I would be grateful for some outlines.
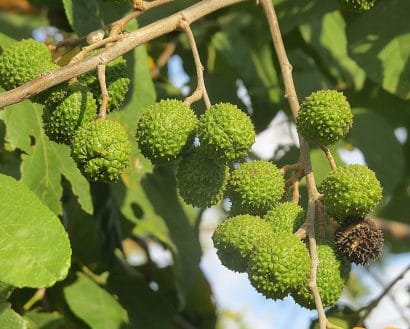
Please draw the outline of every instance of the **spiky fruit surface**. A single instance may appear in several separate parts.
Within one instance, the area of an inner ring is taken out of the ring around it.
[[[141,116],[137,123],[136,140],[143,155],[148,158],[155,164],[163,163],[172,160],[176,159],[178,155],[192,145],[195,135],[198,121],[194,113],[189,106],[178,100],[171,99],[160,101],[149,106]]]
[[[106,67],[106,84],[109,97],[109,105],[107,111],[119,110],[123,104],[129,88],[130,80],[127,74],[126,60],[121,56],[108,63]],[[102,97],[97,72],[93,71],[85,74],[79,77],[79,82],[90,88],[98,102],[99,106],[102,101]],[[97,52],[93,52],[89,55],[95,55]]]
[[[317,284],[324,308],[335,304],[339,299],[343,292],[344,287],[350,272],[350,263],[341,257],[332,244],[328,243],[318,243],[317,248],[320,264],[317,273]],[[301,289],[296,289],[292,292],[292,296],[296,302],[303,307],[310,309],[315,308],[314,298],[308,286],[309,281],[309,277],[306,277],[304,284]]]
[[[339,221],[343,218],[349,216],[364,216],[373,210],[382,197],[382,188],[374,172],[365,166],[359,165],[347,165],[329,173],[322,182],[319,188],[320,192],[324,194],[324,201],[326,209],[330,215],[335,216]]]
[[[277,204],[284,193],[284,180],[282,175],[277,167],[269,161],[252,161],[241,165],[233,172],[229,181],[227,193],[232,202],[231,214],[240,214],[265,215],[267,211],[273,208]]]
[[[130,158],[131,146],[125,130],[119,122],[108,120],[98,120],[87,123],[79,129],[75,135],[72,146],[72,155],[82,171],[91,181],[114,181],[118,179],[120,175],[127,166]]]
[[[352,126],[353,116],[349,105],[343,93],[333,90],[321,90],[313,93],[304,100],[299,111],[296,122],[298,131],[308,140],[313,143],[324,145],[329,145],[334,143],[346,135]]]
[[[335,243],[338,249],[345,258],[354,263],[362,265],[365,265],[381,256],[383,248],[383,233],[376,225],[373,220],[369,219],[359,218],[354,219],[348,219],[335,231]]]
[[[271,224],[272,228],[274,232],[284,232],[293,233],[303,224],[305,217],[305,213],[304,209],[300,206],[294,203],[290,202],[283,202],[285,203],[280,203],[275,207],[272,210],[268,211],[264,219]]]
[[[201,149],[195,149],[193,152],[185,156],[178,164],[176,176],[178,189],[181,196],[185,202],[193,206],[204,208],[214,205],[222,199],[229,176],[229,169],[224,163],[214,158],[210,158]]]
[[[355,12],[360,13],[372,9],[376,2],[376,0],[341,0],[342,5],[349,10]]]
[[[306,280],[309,276],[310,266],[310,260],[308,252],[304,244],[295,235],[288,233],[275,233],[273,238],[263,243],[256,244],[254,250],[249,257],[248,272],[249,278],[251,283],[258,292],[262,293],[265,297],[275,299],[281,299],[287,296],[292,289],[297,289],[305,284]]]
[[[43,123],[46,134],[52,140],[60,143],[71,144],[74,135],[81,125],[94,120],[97,110],[97,106],[92,93],[88,91],[88,89],[82,86],[77,85],[70,87],[68,96],[58,105],[47,105],[44,107],[43,118]]]
[[[201,145],[210,156],[221,158],[230,161],[242,158],[246,156],[255,140],[255,134],[254,127],[249,117],[234,105],[229,103],[220,103],[214,105],[202,115],[199,124],[199,137]]]
[[[17,87],[34,79],[42,73],[47,71],[53,71],[51,55],[46,45],[33,39],[24,39],[14,43],[8,48],[4,50],[0,57],[0,84],[4,89],[9,90]]]
[[[212,238],[220,260],[224,266],[234,271],[241,272],[246,272],[249,255],[254,249],[256,245],[268,243],[273,237],[273,233],[269,224],[264,221],[260,217],[248,215],[242,215],[227,219],[225,222],[217,226]]]

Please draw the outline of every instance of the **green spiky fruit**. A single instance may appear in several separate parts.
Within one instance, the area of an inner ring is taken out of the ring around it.
[[[13,89],[38,77],[42,73],[54,70],[52,62],[51,54],[46,45],[33,39],[23,39],[23,40],[15,42],[0,55],[0,86],[7,90]]]
[[[260,217],[248,215],[242,215],[227,219],[225,222],[217,226],[212,238],[220,260],[224,266],[234,271],[241,272],[246,272],[249,255],[253,250],[257,244],[265,244],[273,238],[273,233],[269,224],[264,221]]]
[[[73,137],[80,126],[95,119],[97,110],[97,106],[92,93],[88,91],[88,89],[82,86],[76,85],[70,88],[68,96],[63,101],[57,105],[47,105],[44,107],[43,118],[43,124],[46,134],[50,139],[59,143],[71,144]]]
[[[228,185],[227,194],[232,201],[231,214],[240,214],[265,215],[267,211],[275,207],[284,193],[284,180],[282,174],[275,165],[268,161],[253,161],[240,165],[237,169],[233,171]]]
[[[199,137],[201,145],[210,156],[224,159],[228,161],[244,158],[248,153],[250,148],[255,140],[255,134],[254,127],[249,117],[234,105],[229,103],[220,103],[212,106],[202,115],[199,124]]]
[[[335,231],[335,243],[338,249],[343,256],[350,261],[357,264],[365,265],[381,256],[383,249],[383,232],[378,228],[373,220],[366,218],[345,218],[342,225]]]
[[[333,305],[338,301],[343,292],[344,287],[348,279],[350,272],[350,263],[341,257],[332,244],[328,243],[318,243],[317,248],[318,256],[320,263],[317,272],[317,285],[324,308]],[[303,307],[310,309],[315,308],[314,298],[309,287],[309,277],[306,277],[303,287],[292,291],[292,296],[296,302]]]
[[[127,72],[126,60],[121,56],[108,63],[106,66],[106,84],[109,97],[109,104],[107,110],[111,111],[120,109],[123,104],[129,88],[130,80],[128,77]],[[99,105],[101,105],[102,99],[100,86],[97,74],[94,70],[79,77],[79,82],[91,89]],[[89,56],[97,54],[95,52],[91,52]]]
[[[321,90],[313,93],[304,100],[299,111],[296,122],[298,131],[310,142],[322,145],[329,145],[334,143],[340,139],[346,136],[352,126],[353,121],[353,117],[350,106],[343,93],[333,90]]]
[[[295,235],[288,233],[275,233],[273,238],[264,243],[260,243],[256,244],[254,250],[249,257],[248,272],[250,282],[258,292],[262,293],[265,297],[275,299],[281,299],[287,296],[292,289],[298,289],[304,285],[309,276],[310,268],[310,260],[308,252],[304,244]]]
[[[201,149],[197,149],[183,158],[178,165],[176,174],[178,190],[181,196],[187,204],[197,207],[205,208],[216,204],[222,199],[229,175],[229,169],[224,163],[214,158],[209,158]]]
[[[353,12],[360,13],[372,9],[376,2],[376,0],[341,0],[342,6],[343,6],[347,9]]]
[[[164,163],[175,159],[192,144],[195,136],[198,121],[194,113],[189,106],[181,101],[173,99],[159,101],[149,106],[141,116],[137,123],[136,140],[143,155],[148,158],[155,164]]]
[[[373,210],[382,197],[382,188],[374,172],[365,166],[359,165],[347,165],[329,173],[321,183],[319,190],[324,196],[324,201],[327,212],[338,220],[348,216],[359,216],[363,217]]]
[[[95,181],[106,181],[104,182],[116,181],[127,166],[129,162],[131,150],[131,145],[128,139],[127,133],[124,128],[119,122],[110,120],[96,120],[85,124],[76,132],[72,145],[72,155],[75,160],[82,171],[90,180]]]
[[[305,212],[303,208],[297,204],[290,202],[283,202],[285,203],[280,203],[275,207],[272,210],[268,211],[264,219],[271,224],[272,228],[274,232],[285,232],[292,233],[296,232],[299,227],[303,224],[305,217]]]

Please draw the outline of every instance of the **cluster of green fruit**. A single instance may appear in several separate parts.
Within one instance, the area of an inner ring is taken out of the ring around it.
[[[99,83],[95,70],[78,77],[78,82],[70,84],[66,83],[58,85],[32,97],[33,101],[44,105],[43,116],[43,127],[50,140],[60,143],[71,145],[73,157],[77,162],[84,175],[94,181],[115,181],[128,164],[129,160],[131,147],[125,130],[117,121],[97,119],[97,110],[102,101]],[[46,45],[32,39],[26,39],[14,43],[0,55],[0,85],[7,90],[15,88],[34,79],[43,74],[57,70],[59,66],[53,63],[51,53]],[[126,73],[126,60],[120,57],[106,65],[106,83],[110,99],[108,110],[112,111],[120,108],[124,102],[130,81]]]
[[[254,128],[248,116],[232,104],[224,103],[213,105],[198,119],[189,106],[178,100],[163,100],[148,107],[138,120],[136,138],[142,154],[157,165],[176,162],[177,166],[176,172],[178,191],[185,202],[197,207],[208,207],[217,203],[224,197],[229,197],[232,203],[229,218],[217,227],[213,236],[214,244],[221,262],[231,270],[248,273],[250,281],[257,291],[272,299],[280,299],[291,294],[300,305],[309,308],[314,308],[314,301],[309,289],[310,259],[308,247],[294,234],[304,221],[305,215],[303,208],[294,203],[283,201],[285,185],[283,174],[275,165],[268,161],[243,162],[255,138]],[[353,165],[341,168],[329,174],[320,187],[328,214],[342,223],[336,234],[336,241],[325,240],[318,243],[318,255],[321,263],[317,275],[317,282],[324,306],[334,305],[341,295],[350,270],[350,262],[363,263],[378,256],[381,249],[370,246],[375,234],[368,231],[370,220],[362,218],[377,204],[381,197],[381,187],[373,172],[364,166]],[[330,90],[324,90],[312,94],[303,102],[297,121],[298,131],[311,142],[326,145],[332,144],[348,133],[353,121],[353,117],[348,103],[342,93]],[[360,226],[345,228],[361,215],[360,221],[354,221]],[[198,137],[199,145],[194,146],[194,138]]]
[[[364,217],[372,212],[382,197],[382,188],[374,172],[365,166],[359,165],[347,165],[329,173],[318,188],[323,195],[323,199],[327,215],[336,220],[339,225],[335,235],[335,243],[342,254],[349,260],[358,264],[365,264],[381,255],[383,244],[383,236],[381,230],[377,228],[373,220]],[[313,93],[306,98],[302,105],[296,122],[298,130],[309,142],[326,146],[334,143],[347,134],[352,125],[353,117],[348,102],[341,92],[329,90],[324,90]]]

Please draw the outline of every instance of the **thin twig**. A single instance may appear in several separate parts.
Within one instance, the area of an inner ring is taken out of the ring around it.
[[[296,204],[299,204],[300,200],[299,181],[298,180],[294,180],[292,188],[293,188],[292,193],[292,202]]]
[[[75,77],[90,71],[96,69],[101,57],[107,63],[141,45],[168,33],[177,30],[180,26],[181,15],[187,18],[191,24],[203,17],[223,8],[246,1],[247,0],[209,0],[197,2],[193,5],[174,14],[131,32],[111,46],[101,51],[98,56],[91,56],[72,64],[70,64],[50,73],[43,74],[32,81],[12,90],[0,93],[0,110],[6,106],[14,104],[33,96],[49,88]]]
[[[323,200],[318,199],[317,201],[316,199],[316,207],[318,222],[318,227],[319,235],[320,239],[324,240],[325,239],[326,231],[326,214],[324,204],[322,201]]]
[[[318,313],[320,329],[326,329],[327,321],[320,295],[318,289],[316,280],[319,261],[317,251],[315,232],[315,205],[320,196],[317,190],[311,163],[309,146],[306,140],[298,134],[300,147],[300,160],[303,165],[307,184],[308,196],[308,206],[306,223],[309,240],[309,248],[311,260],[311,269],[309,285],[315,300],[316,308]],[[299,110],[299,104],[292,76],[292,67],[288,59],[282,38],[277,17],[271,0],[259,0],[265,12],[268,22],[274,46],[279,62],[285,87],[285,97],[287,97],[293,117],[296,118]]]
[[[323,145],[320,146],[323,151],[324,152],[327,159],[331,168],[333,171],[337,170],[337,166],[333,156],[329,148]]]
[[[286,180],[285,185],[285,191],[287,191],[293,186],[295,181],[300,181],[304,176],[304,171],[302,168],[295,172],[294,172],[290,178]]]
[[[70,48],[74,47],[78,45],[88,37],[86,36],[78,38],[71,38],[60,41],[53,45],[53,44],[48,45],[49,50],[52,51],[62,47],[70,47]]]
[[[374,220],[379,228],[383,230],[383,231],[386,235],[390,235],[395,240],[404,240],[409,241],[410,239],[410,225],[408,224],[396,221],[379,218],[374,218]]]
[[[410,265],[408,265],[389,285],[385,288],[381,294],[367,305],[357,310],[357,313],[365,312],[361,316],[358,324],[361,325],[364,321],[377,306],[379,303],[388,293],[399,280],[403,279],[406,274],[410,271]]]
[[[86,54],[96,49],[113,42],[123,39],[125,36],[125,34],[120,34],[122,35],[118,35],[110,36],[106,38],[92,44],[85,47],[75,56],[71,59],[70,63],[75,63],[85,58]]]
[[[44,288],[39,288],[41,289],[37,289],[35,293],[23,306],[23,310],[26,311],[30,310],[34,304],[43,299],[45,295],[46,289]]]
[[[177,39],[175,39],[167,43],[163,51],[156,61],[155,67],[151,70],[151,74],[154,80],[157,78],[162,67],[164,67],[168,62],[171,57],[174,53],[176,49],[177,43]]]
[[[107,112],[107,108],[109,103],[109,96],[106,83],[106,63],[102,60],[97,69],[100,88],[102,97],[102,101],[99,108],[99,112],[98,117],[103,120],[106,119]]]
[[[195,63],[196,70],[197,76],[197,85],[196,89],[190,96],[186,98],[184,102],[189,105],[201,99],[201,97],[204,101],[207,109],[210,109],[211,104],[205,85],[204,78],[203,74],[204,68],[201,62],[199,54],[194,36],[190,27],[189,21],[187,20],[185,16],[181,16],[181,20],[180,25],[181,27],[187,35],[190,45]]]
[[[293,164],[285,165],[279,169],[282,174],[284,174],[288,172],[295,172],[301,169],[303,164],[297,163]]]

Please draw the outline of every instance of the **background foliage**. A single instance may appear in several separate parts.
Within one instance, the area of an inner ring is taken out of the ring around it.
[[[69,147],[49,141],[43,130],[41,122],[42,107],[25,100],[0,112],[0,312],[0,328],[166,328],[182,328],[189,323],[196,328],[216,328],[217,313],[210,285],[199,267],[202,251],[197,237],[202,211],[185,206],[177,195],[173,168],[155,168],[140,155],[135,142],[130,168],[119,183],[111,184],[90,184],[80,173],[70,155]],[[384,188],[384,200],[375,215],[410,224],[410,140],[399,141],[394,132],[398,128],[410,129],[410,26],[408,22],[409,0],[380,0],[372,11],[359,15],[344,12],[336,0],[274,0],[293,71],[299,99],[320,88],[336,88],[344,91],[354,109],[354,126],[348,138],[334,147],[333,151],[360,149],[368,166],[375,170]],[[252,0],[206,17],[192,26],[205,67],[205,79],[211,100],[230,102],[252,110],[252,119],[259,132],[266,129],[279,110],[287,111],[279,68],[262,11]],[[31,37],[33,30],[51,25],[57,27],[63,36],[84,35],[121,17],[132,9],[129,4],[120,5],[101,0],[33,1],[42,10],[30,8],[29,13],[0,12],[0,47],[6,47],[15,39]],[[195,85],[195,69],[187,38],[181,33],[175,32],[136,49],[126,55],[131,86],[124,109],[109,115],[125,124],[133,140],[134,125],[143,108],[161,98],[172,97],[183,98],[181,91],[170,83],[166,66],[153,81],[149,64],[156,60],[169,42],[177,42],[176,52],[181,58],[192,90]],[[193,4],[196,0],[179,0],[142,15],[138,24],[143,25]],[[150,241],[155,241],[172,252],[173,264],[160,268],[150,259],[147,246]],[[319,150],[313,149],[312,156],[316,177],[320,181],[329,169]],[[387,238],[386,245],[389,252],[410,252],[410,243]],[[136,250],[145,251],[147,261],[137,266],[129,265],[126,257]],[[244,103],[237,93],[239,80],[246,87],[251,105]],[[283,157],[272,159],[278,163],[291,162],[298,156],[292,147]],[[45,295],[37,300],[35,288],[46,288]],[[200,105],[194,105],[198,114],[205,109]],[[136,29],[138,22],[134,22],[127,28]]]

